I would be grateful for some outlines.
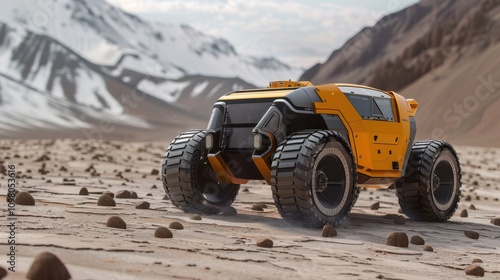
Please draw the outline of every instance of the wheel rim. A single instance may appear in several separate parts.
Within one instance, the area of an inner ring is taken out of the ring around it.
[[[344,204],[347,197],[346,187],[348,183],[346,173],[346,162],[341,159],[337,153],[341,153],[336,149],[325,149],[318,155],[316,163],[313,170],[312,187],[313,198],[319,210],[325,215],[332,216],[338,213]]]
[[[224,202],[230,198],[233,190],[230,185],[223,184],[217,181],[215,175],[206,158],[202,157],[197,167],[197,181],[199,189],[203,197],[209,202],[215,204],[219,204]]]
[[[446,161],[440,161],[435,167],[431,180],[432,180],[431,186],[433,199],[438,209],[443,210],[443,211],[447,209],[453,197],[454,190],[455,184],[455,174],[453,169],[450,163]]]

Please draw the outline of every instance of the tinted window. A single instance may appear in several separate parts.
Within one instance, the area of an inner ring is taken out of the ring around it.
[[[359,114],[363,119],[370,119],[377,120],[394,121],[394,117],[391,100],[391,97],[387,94],[383,92],[375,90],[353,87],[339,87],[346,95],[352,104]]]

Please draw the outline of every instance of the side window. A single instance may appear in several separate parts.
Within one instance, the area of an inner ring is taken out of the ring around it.
[[[362,119],[382,120],[394,122],[394,116],[391,101],[391,99],[387,97],[378,97],[349,93],[345,93],[348,98]]]

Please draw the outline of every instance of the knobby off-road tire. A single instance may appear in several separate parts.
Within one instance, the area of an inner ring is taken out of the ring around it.
[[[207,159],[207,152],[205,146],[205,139],[206,135],[205,131],[199,130],[195,130],[185,132],[176,137],[168,148],[164,157],[162,165],[162,176],[163,186],[167,195],[175,206],[182,209],[187,212],[202,212],[206,213],[207,205],[223,207],[229,207],[234,201],[239,191],[240,185],[234,184],[225,184],[217,181],[216,176]]]
[[[451,145],[443,141],[421,141],[414,144],[412,148],[406,172],[404,177],[396,182],[397,194],[401,208],[406,215],[412,219],[421,221],[442,222],[446,221],[453,215],[457,208],[460,199],[461,177],[461,170],[458,158],[455,151]]]
[[[319,131],[300,131],[289,136],[277,149],[273,157],[271,169],[271,182],[274,201],[282,217],[289,222],[307,227],[320,227],[326,224],[334,226],[341,224],[346,218],[356,201],[359,194],[355,164],[351,150],[341,135],[332,131],[323,130]]]

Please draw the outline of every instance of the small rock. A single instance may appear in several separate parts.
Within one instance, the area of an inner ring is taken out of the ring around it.
[[[138,196],[136,192],[132,191],[130,193],[130,198],[133,199],[138,199]]]
[[[117,198],[123,199],[127,199],[130,198],[131,194],[128,190],[121,190],[117,192],[115,196]]]
[[[408,245],[409,243],[407,234],[403,232],[394,232],[389,234],[386,241],[386,245],[400,247],[408,247]]]
[[[410,238],[410,243],[416,245],[425,245],[425,241],[422,237],[418,235],[415,235]]]
[[[202,220],[202,217],[200,215],[196,214],[192,215],[190,217],[191,220]]]
[[[404,213],[402,209],[400,208],[399,207],[398,212],[399,214],[403,214]]]
[[[8,273],[6,269],[2,267],[0,267],[0,279],[3,279],[7,274]]]
[[[102,195],[106,195],[112,197],[110,198],[114,198],[114,193],[110,191],[106,191],[102,193]]]
[[[111,216],[107,221],[106,226],[109,227],[121,229],[126,229],[126,224],[124,220],[118,216]]]
[[[256,244],[258,247],[271,248],[273,247],[273,241],[269,239],[261,239],[256,242]]]
[[[169,225],[169,228],[172,229],[180,230],[184,229],[183,225],[179,222],[175,221],[173,223],[172,221]]]
[[[468,217],[468,213],[467,209],[463,209],[460,214],[460,217]]]
[[[9,200],[15,201],[15,196],[20,192],[16,189],[15,188],[14,192],[8,192],[6,196],[6,202],[10,202]]]
[[[154,196],[150,193],[147,193],[146,196]]]
[[[324,225],[323,229],[322,230],[322,237],[330,237],[337,236],[337,232],[335,228],[333,226],[329,225]]]
[[[491,224],[498,226],[500,226],[500,218],[494,218],[490,220]]]
[[[88,189],[86,187],[82,187],[79,192],[79,195],[88,196],[89,194]]]
[[[139,203],[134,207],[137,209],[149,209],[150,207],[150,203],[146,201],[143,201]]]
[[[154,237],[161,238],[172,238],[173,236],[172,232],[167,228],[165,227],[160,227],[155,230]]]
[[[35,205],[35,201],[33,197],[27,192],[18,192],[14,198],[15,203],[19,205]]]
[[[472,199],[473,198],[469,195],[468,194],[465,198],[465,201],[471,201]]]
[[[47,252],[42,252],[36,256],[27,274],[26,273],[26,278],[33,280],[67,280],[72,278],[70,274],[65,266],[57,256],[51,253]]]
[[[435,251],[433,249],[433,247],[427,245],[425,246],[424,246],[423,250],[426,251],[431,252]]]
[[[151,174],[152,175],[158,175],[159,174],[159,170],[157,169],[152,169]]]
[[[157,189],[157,187],[158,186],[154,185],[150,188],[153,189]]]
[[[475,240],[479,239],[479,233],[475,232],[476,231],[471,231],[467,230],[465,231],[464,232],[465,236],[468,236],[466,237],[473,239],[477,239]]]
[[[68,170],[65,166],[61,166],[59,170],[59,171],[63,172],[67,172]]]
[[[469,206],[469,210],[477,210],[474,204],[472,204]]]
[[[400,225],[404,225],[406,222],[406,218],[403,216],[399,215],[393,218],[394,223]]]
[[[484,262],[480,259],[476,258],[472,260],[472,264],[477,263],[482,263]]]
[[[258,211],[264,211],[263,207],[261,205],[257,204],[256,204],[252,206],[251,210]]]
[[[370,204],[370,209],[373,210],[378,210],[380,207],[380,202],[377,202],[373,203],[371,206]]]
[[[247,188],[245,188],[241,191],[247,193],[249,192],[249,189]]]
[[[111,197],[111,196],[103,194],[98,198],[97,205],[100,206],[105,206],[112,207],[116,206],[115,200]]]
[[[237,210],[233,207],[224,207],[220,209],[222,210],[220,214],[224,216],[232,216],[237,215]]]
[[[484,275],[484,269],[480,266],[473,264],[472,264],[465,267],[465,273],[466,275],[479,276],[483,277]]]

